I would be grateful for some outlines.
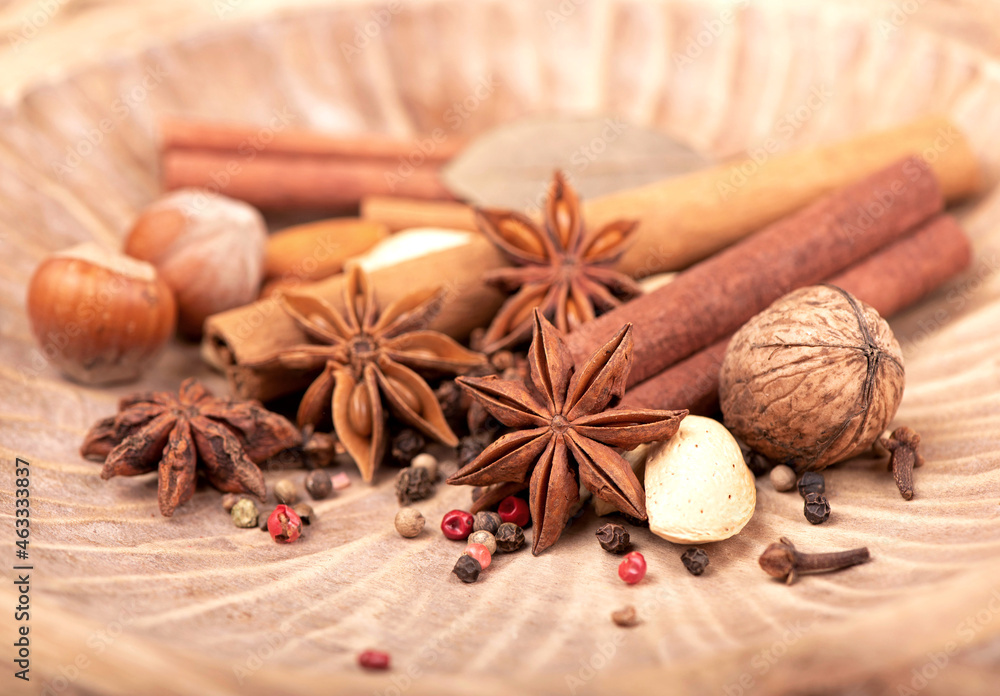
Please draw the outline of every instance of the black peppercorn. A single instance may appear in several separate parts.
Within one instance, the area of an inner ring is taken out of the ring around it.
[[[506,522],[500,525],[495,536],[498,550],[505,553],[509,553],[517,551],[525,542],[523,531],[518,525],[510,522]]]
[[[465,583],[473,583],[477,581],[482,569],[478,560],[468,555],[464,555],[459,558],[454,567],[452,572],[457,575],[460,580]]]
[[[475,514],[473,524],[473,532],[480,531],[488,531],[495,536],[502,522],[499,513],[488,511],[483,511]]]
[[[709,563],[709,558],[706,552],[699,548],[691,547],[686,550],[681,556],[681,560],[686,569],[693,575],[698,576],[702,575]]]
[[[596,533],[599,542],[603,549],[611,553],[617,554],[621,554],[626,552],[630,546],[630,536],[627,530],[623,526],[612,523],[606,523],[599,528]]]
[[[799,494],[804,498],[810,493],[814,493],[821,494],[825,493],[825,480],[822,474],[815,472],[805,472],[799,480],[797,485]]]
[[[831,508],[827,499],[821,493],[808,493],[805,497],[804,512],[806,519],[813,524],[820,524],[826,521],[829,517],[831,512]]]
[[[465,413],[463,406],[463,392],[453,380],[444,380],[435,390],[435,396],[442,409],[443,414],[450,424],[459,424]]]
[[[399,472],[396,481],[396,494],[400,505],[408,505],[413,502],[425,499],[434,492],[434,484],[431,478],[429,470],[425,467],[406,467]]]
[[[475,435],[469,435],[461,438],[458,450],[458,463],[460,468],[465,466],[477,457],[488,445],[491,439],[487,434],[477,434]]]
[[[391,447],[391,457],[398,462],[407,464],[418,454],[422,451],[426,445],[426,440],[422,434],[418,431],[410,428],[405,428],[398,431],[393,437]]]

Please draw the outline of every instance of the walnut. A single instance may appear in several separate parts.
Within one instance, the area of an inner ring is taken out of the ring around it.
[[[896,413],[904,390],[904,368],[900,347],[888,325],[874,309],[836,286],[813,286],[790,293],[747,322],[730,340],[720,373],[720,400],[726,426],[755,450],[776,461],[807,470],[817,470],[860,454],[869,449]]]

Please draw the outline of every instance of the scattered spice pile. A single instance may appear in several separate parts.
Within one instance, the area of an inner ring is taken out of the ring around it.
[[[730,169],[710,170],[582,202],[564,174],[556,170],[541,213],[472,207],[453,201],[439,174],[458,146],[441,147],[395,189],[382,187],[380,172],[411,145],[381,137],[339,139],[313,134],[278,134],[249,174],[234,177],[224,196],[193,189],[169,194],[139,215],[122,253],[88,245],[55,254],[40,265],[29,285],[28,309],[34,334],[43,345],[59,334],[52,361],[72,379],[96,385],[141,377],[174,331],[202,340],[205,359],[226,372],[234,398],[215,397],[196,379],[186,379],[176,392],[136,392],[87,432],[80,454],[103,462],[102,479],[157,472],[159,510],[167,518],[196,494],[199,472],[219,492],[233,526],[266,530],[276,543],[294,544],[352,481],[345,471],[329,474],[343,452],[367,483],[387,484],[382,465],[402,465],[390,477],[399,508],[393,523],[402,540],[433,534],[417,504],[435,497],[444,462],[425,450],[431,442],[457,449],[458,468],[446,483],[476,487],[469,510],[451,510],[439,521],[440,536],[465,544],[452,569],[456,583],[481,582],[497,556],[515,553],[528,542],[536,555],[553,546],[593,499],[597,513],[618,515],[596,531],[599,546],[617,557],[619,580],[634,586],[646,578],[647,556],[659,557],[648,535],[630,533],[622,521],[685,547],[677,556],[690,577],[715,576],[705,545],[733,537],[750,521],[756,507],[756,476],[767,476],[776,491],[799,491],[803,505],[800,532],[835,519],[821,470],[856,456],[883,456],[903,499],[915,498],[914,470],[924,463],[919,434],[905,425],[888,432],[904,393],[904,358],[885,318],[918,301],[970,263],[969,242],[944,205],[977,189],[979,166],[962,139],[952,156],[931,164],[909,153],[927,151],[941,124],[932,122],[884,134],[883,162],[854,156],[867,148],[865,139],[775,158],[765,165],[781,175],[756,178],[734,196],[767,199],[768,206],[705,206]],[[191,186],[240,147],[243,129],[172,121],[166,128],[163,164],[168,187]],[[761,553],[758,564],[769,575],[792,585],[801,575],[842,569],[869,561],[868,549],[803,554],[784,537]],[[360,202],[363,217],[326,219],[269,235],[258,210]],[[261,467],[280,459],[284,468],[308,468],[267,488]],[[635,277],[676,269],[683,272],[644,295]],[[790,172],[828,161],[844,162],[794,187]],[[295,424],[261,402],[294,394]],[[388,669],[389,654],[368,649],[357,660],[367,669]],[[630,604],[610,617],[622,628],[643,622]],[[442,232],[391,232],[441,224],[482,234]],[[301,501],[295,478],[314,503]],[[354,260],[366,253],[370,271]]]

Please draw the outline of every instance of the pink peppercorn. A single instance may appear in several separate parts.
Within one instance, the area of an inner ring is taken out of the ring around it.
[[[646,562],[641,553],[637,552],[629,552],[619,566],[618,571],[619,577],[625,582],[629,584],[635,584],[642,580],[645,575],[647,567]]]
[[[343,472],[340,472],[332,477],[331,482],[334,490],[341,490],[350,486],[351,482],[347,474]]]
[[[364,650],[358,657],[358,662],[361,667],[374,670],[387,670],[390,666],[390,655],[386,652],[374,650]]]
[[[293,509],[286,505],[280,503],[268,517],[267,524],[268,530],[273,540],[279,543],[291,543],[298,539],[301,533],[302,521],[300,517]]]
[[[472,531],[474,518],[470,513],[460,510],[452,510],[444,515],[441,525],[441,528],[446,537],[453,540],[466,540]]]
[[[527,503],[521,498],[514,496],[509,496],[500,503],[498,510],[498,514],[503,522],[510,522],[524,528],[530,522],[530,512]]]
[[[477,543],[468,544],[462,555],[468,555],[475,559],[479,562],[482,569],[486,569],[491,564],[491,555],[488,549],[485,545]]]

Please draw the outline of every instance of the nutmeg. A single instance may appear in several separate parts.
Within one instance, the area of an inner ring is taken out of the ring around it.
[[[176,323],[176,305],[170,289],[151,265],[104,249],[95,243],[86,243],[49,256],[36,270],[28,286],[27,309],[32,331],[45,356],[73,380],[88,384],[101,384],[135,379],[148,367],[174,331]]]
[[[730,340],[720,373],[720,400],[726,426],[755,450],[771,459],[800,469],[817,470],[867,451],[892,419],[901,401],[905,382],[902,352],[888,324],[874,309],[836,286],[813,286],[790,293],[747,322]]]
[[[178,306],[178,322],[181,333],[193,339],[201,336],[203,323],[208,316],[249,303],[256,299],[262,278],[267,229],[261,214],[250,205],[221,195],[195,189],[182,189],[159,199],[144,210],[134,224],[125,242],[125,254],[153,264],[175,295]]]

